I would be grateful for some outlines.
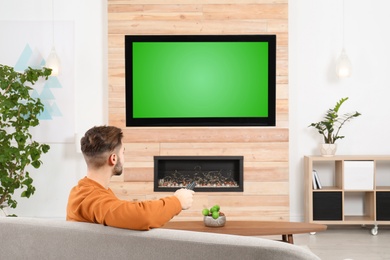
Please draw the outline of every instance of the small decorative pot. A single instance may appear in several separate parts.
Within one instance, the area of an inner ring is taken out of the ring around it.
[[[321,144],[320,147],[321,155],[325,157],[330,157],[335,155],[337,149],[337,145],[335,144],[329,144],[323,143],[325,144]]]
[[[212,227],[221,227],[225,225],[226,221],[226,216],[220,216],[216,219],[212,218],[212,216],[204,216],[204,222],[205,226]]]

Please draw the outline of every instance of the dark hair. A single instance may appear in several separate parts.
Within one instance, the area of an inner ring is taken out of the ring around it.
[[[87,131],[80,141],[81,146],[81,150],[87,163],[89,167],[99,168],[105,164],[108,157],[113,152],[119,150],[122,144],[123,133],[121,129],[113,126],[95,126]]]

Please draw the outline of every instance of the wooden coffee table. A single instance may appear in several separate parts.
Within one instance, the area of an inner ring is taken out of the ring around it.
[[[293,234],[317,232],[323,231],[327,229],[326,225],[310,223],[296,222],[261,221],[231,221],[227,220],[225,226],[221,227],[206,227],[202,221],[172,221],[165,224],[162,228],[168,229],[183,230],[201,232],[217,233],[235,235],[254,236],[282,235],[282,241],[293,244]]]

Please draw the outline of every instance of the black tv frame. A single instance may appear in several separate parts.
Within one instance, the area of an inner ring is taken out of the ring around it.
[[[276,35],[125,35],[125,69],[126,89],[125,93],[126,105],[126,127],[148,127],[171,126],[193,127],[200,126],[276,126]],[[132,72],[132,42],[155,42],[163,42],[233,42],[264,41],[268,43],[268,117],[247,117],[209,118],[211,117],[203,118],[132,118],[133,113],[132,102],[133,97],[132,92],[132,82],[131,78]]]

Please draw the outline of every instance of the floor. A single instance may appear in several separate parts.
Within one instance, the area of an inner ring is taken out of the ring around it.
[[[344,260],[348,259],[359,260],[390,260],[390,226],[379,226],[377,235],[373,236],[371,233],[372,226],[362,227],[364,226],[328,226],[327,230],[313,235],[309,234],[298,234],[294,235],[294,244],[306,246],[323,260]]]

